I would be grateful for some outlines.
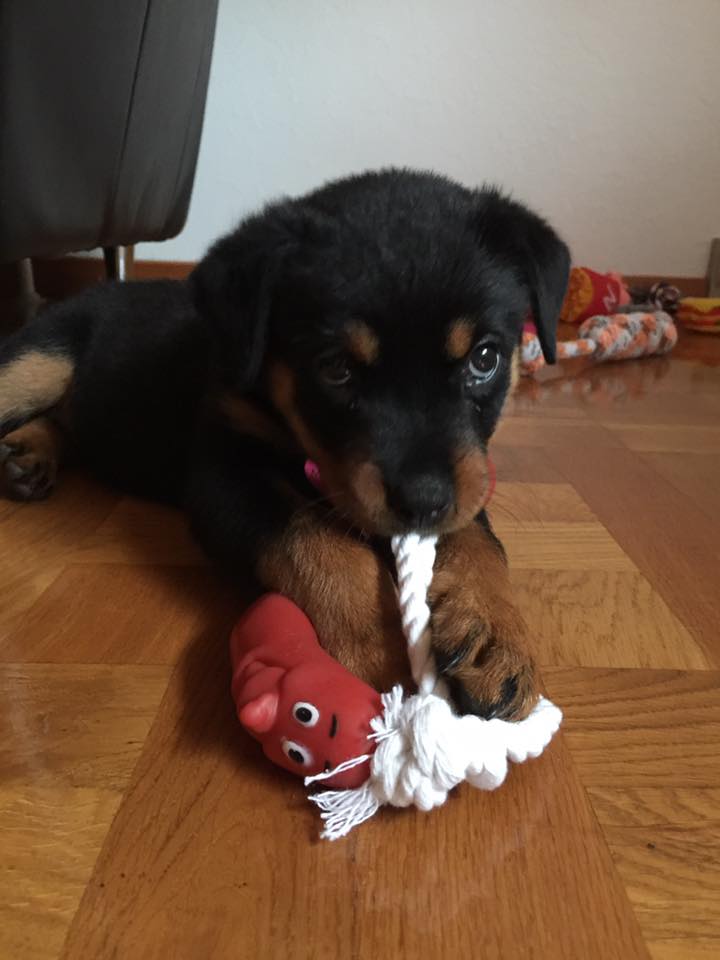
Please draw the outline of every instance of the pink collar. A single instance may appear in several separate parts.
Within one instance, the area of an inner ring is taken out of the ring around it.
[[[322,492],[324,488],[323,488],[319,466],[314,461],[307,459],[304,464],[304,472],[307,480],[318,490]]]

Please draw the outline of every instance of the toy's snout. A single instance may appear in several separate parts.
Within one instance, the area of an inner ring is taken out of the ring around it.
[[[272,762],[301,777],[328,772],[343,762],[372,753],[375,745],[369,738],[372,719],[383,711],[378,693],[343,668],[321,649],[311,623],[299,609],[286,598],[278,595],[265,595],[249,609],[233,631],[230,644],[233,667],[232,692],[239,720],[245,730],[260,742],[266,755]],[[324,785],[337,789],[357,787],[369,777],[369,762],[365,761],[324,781]]]
[[[275,690],[261,695],[240,708],[238,712],[238,717],[242,725],[250,732],[257,735],[268,732],[273,726],[276,720],[279,702],[279,694]]]

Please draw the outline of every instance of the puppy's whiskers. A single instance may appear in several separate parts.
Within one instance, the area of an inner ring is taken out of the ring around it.
[[[332,507],[330,513],[337,509],[333,498],[341,495],[338,491],[330,491],[323,495],[304,501],[302,505],[297,509],[296,514],[301,514],[312,510],[316,507],[331,503]]]
[[[500,517],[504,520],[509,520],[521,530],[524,528],[525,521],[518,516],[512,503],[512,499],[501,491],[496,488],[491,501],[486,507],[491,520],[495,521]]]

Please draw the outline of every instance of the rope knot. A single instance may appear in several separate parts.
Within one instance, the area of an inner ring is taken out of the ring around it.
[[[428,810],[443,803],[449,790],[463,779],[467,760],[466,750],[458,747],[457,727],[458,721],[447,701],[433,694],[418,694],[403,700],[402,689],[396,686],[391,693],[383,696],[384,714],[373,722],[377,747],[371,763],[372,775],[378,797],[382,802],[400,806],[414,805],[423,810]]]

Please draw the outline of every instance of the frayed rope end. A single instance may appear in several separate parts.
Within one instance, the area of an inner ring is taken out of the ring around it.
[[[324,828],[319,836],[323,839],[334,840],[344,837],[356,826],[371,818],[380,807],[380,803],[373,790],[371,780],[367,780],[361,787],[347,790],[326,791],[310,795],[309,799],[320,808]]]

